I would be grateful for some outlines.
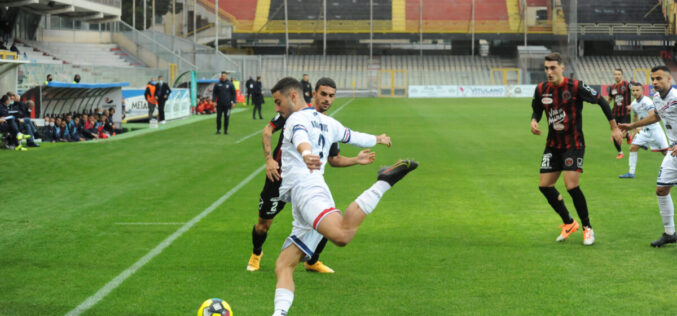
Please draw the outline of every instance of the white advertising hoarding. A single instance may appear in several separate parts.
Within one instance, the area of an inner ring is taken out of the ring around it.
[[[450,98],[473,97],[532,97],[537,85],[514,85],[510,86],[492,85],[429,85],[423,86],[417,85],[415,86],[409,86],[408,94],[409,98]]]

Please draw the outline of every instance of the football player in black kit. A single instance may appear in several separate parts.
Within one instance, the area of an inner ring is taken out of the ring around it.
[[[311,103],[312,96],[313,92],[312,89],[312,85],[310,84],[308,75],[304,73],[302,81],[301,82],[303,89],[303,96],[305,101],[309,106]]]
[[[247,266],[247,271],[256,271],[260,269],[260,262],[262,255],[262,246],[266,239],[268,231],[276,215],[284,208],[285,202],[278,200],[279,190],[281,183],[280,171],[281,165],[281,146],[283,137],[281,132],[277,146],[271,151],[272,134],[283,128],[287,118],[279,114],[264,128],[262,138],[264,154],[266,159],[266,176],[264,187],[260,195],[259,208],[259,216],[257,224],[253,226],[252,234],[253,252]],[[321,78],[317,83],[313,93],[314,101],[313,105],[318,112],[326,115],[326,111],[330,108],[336,96],[336,84],[331,78]],[[333,143],[329,152],[328,163],[334,167],[345,167],[360,164],[364,165],[372,163],[376,154],[368,149],[361,150],[357,157],[345,157],[340,155],[338,143]],[[320,255],[328,239],[323,238],[309,261],[304,264],[307,271],[326,273],[333,273],[333,270],[318,260]],[[276,110],[279,105],[275,104]]]
[[[622,137],[608,103],[594,90],[580,81],[562,76],[565,67],[559,53],[551,53],[545,57],[544,66],[548,81],[540,83],[537,87],[532,102],[533,112],[531,122],[531,132],[536,135],[542,134],[538,124],[545,110],[548,121],[548,133],[545,150],[542,157],[540,172],[539,188],[549,203],[562,219],[561,232],[556,241],[560,242],[568,239],[570,235],[578,230],[579,225],[570,215],[560,194],[554,186],[563,170],[565,185],[571,197],[584,229],[584,245],[592,245],[595,239],[588,215],[587,203],[579,185],[579,178],[582,170],[585,147],[582,128],[582,117],[583,101],[599,104],[610,124],[613,139],[620,144]]]

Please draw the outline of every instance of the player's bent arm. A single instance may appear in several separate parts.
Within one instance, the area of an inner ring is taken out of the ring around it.
[[[358,164],[364,165],[371,164],[375,159],[375,152],[371,152],[370,149],[365,149],[360,151],[358,155],[354,157],[345,157],[340,155],[332,156],[328,157],[328,161],[332,167],[345,167],[352,166]]]
[[[629,130],[630,129],[640,127],[652,124],[660,121],[661,120],[659,116],[654,112],[656,111],[651,110],[650,112],[649,110],[649,115],[643,119],[638,121],[636,121],[630,124],[627,124]]]
[[[340,155],[329,157],[328,156],[328,160],[329,164],[333,167],[346,167],[351,166],[357,164],[357,157],[346,157],[342,156],[339,154]]]

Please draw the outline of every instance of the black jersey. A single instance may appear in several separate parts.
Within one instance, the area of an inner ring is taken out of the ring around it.
[[[542,82],[537,86],[532,103],[532,107],[533,111],[532,118],[540,121],[543,111],[545,111],[548,119],[548,124],[549,128],[546,146],[551,148],[564,149],[584,149],[585,145],[582,128],[582,119],[583,101],[599,104],[604,112],[608,120],[613,120],[611,111],[607,102],[593,89],[586,85],[581,81],[565,77],[560,85],[555,86],[547,82]]]
[[[608,87],[608,91],[609,95],[614,102],[614,104],[612,112],[615,117],[624,117],[630,115],[630,111],[628,108],[632,101],[630,85],[627,81],[623,80],[618,84],[614,84]]]

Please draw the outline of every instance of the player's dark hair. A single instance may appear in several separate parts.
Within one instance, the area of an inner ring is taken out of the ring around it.
[[[228,72],[224,71],[222,71],[221,74],[223,75],[224,74],[228,75]]]
[[[623,70],[621,68],[617,68],[613,71],[618,71],[622,74],[623,74]]]
[[[555,61],[559,63],[557,64],[562,64],[562,59],[560,53],[556,52],[554,52],[545,56],[545,61]]]
[[[665,65],[660,65],[652,68],[651,71],[652,73],[657,71],[660,70],[661,70],[669,74],[670,74],[670,69]]]
[[[338,89],[336,87],[336,83],[331,78],[323,77],[317,81],[315,88],[315,91],[318,91],[319,87],[322,86],[326,86],[330,87],[334,89]]]
[[[301,83],[297,79],[290,77],[285,77],[277,82],[271,89],[271,93],[275,93],[279,91],[281,94],[285,95],[292,90],[297,90],[298,93],[301,94],[303,89]]]

